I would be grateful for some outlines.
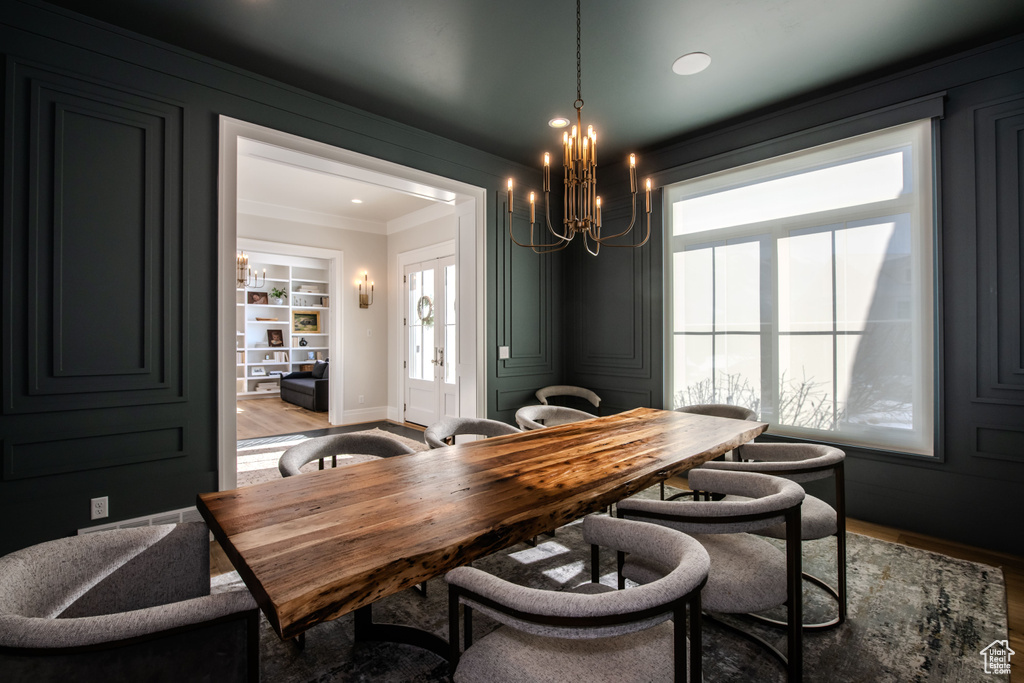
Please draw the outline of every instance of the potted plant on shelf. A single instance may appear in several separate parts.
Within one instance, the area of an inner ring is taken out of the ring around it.
[[[276,287],[271,290],[270,295],[271,300],[274,305],[283,305],[285,297],[287,299],[287,294],[285,289]]]

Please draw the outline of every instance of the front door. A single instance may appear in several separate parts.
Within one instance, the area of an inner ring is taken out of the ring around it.
[[[405,311],[405,421],[428,427],[445,415],[458,416],[457,394],[456,273],[454,256],[406,265],[404,275]]]

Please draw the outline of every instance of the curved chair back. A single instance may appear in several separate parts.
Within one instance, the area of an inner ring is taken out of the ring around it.
[[[695,405],[683,406],[675,409],[676,412],[680,412],[718,417],[746,420],[756,420],[757,416],[755,412],[745,407],[728,404],[693,404]]]
[[[283,477],[298,475],[302,466],[315,460],[320,460],[320,469],[323,469],[323,460],[331,457],[336,466],[338,457],[345,456],[342,464],[352,464],[378,458],[415,453],[413,449],[398,441],[383,435],[357,432],[355,433],[331,435],[310,439],[288,449],[284,452],[279,460],[279,470]]]
[[[491,681],[503,678],[500,674],[508,668],[506,644],[512,642],[527,652],[518,652],[519,660],[542,670],[539,677],[526,673],[524,680],[566,680],[587,673],[577,670],[553,672],[546,667],[563,660],[572,668],[572,657],[550,657],[556,652],[578,653],[581,640],[623,636],[653,627],[673,618],[675,634],[665,639],[673,651],[677,680],[686,680],[686,640],[681,633],[686,623],[687,606],[690,613],[690,680],[701,680],[700,592],[708,576],[711,561],[700,543],[691,537],[663,527],[592,514],[583,520],[583,538],[592,545],[592,574],[597,574],[598,545],[633,554],[666,569],[666,573],[652,582],[625,590],[617,590],[594,581],[567,591],[549,591],[517,585],[473,567],[459,567],[445,575],[449,586],[450,633],[459,633],[458,604],[466,606],[466,638],[468,648],[461,667],[455,673],[455,681]],[[478,644],[472,645],[471,609],[479,610],[508,627],[529,635],[509,640],[485,636]],[[650,644],[641,652],[633,652],[624,640],[621,647],[610,646],[626,661],[613,663],[619,668],[650,665]],[[451,638],[453,668],[459,664],[458,638]],[[598,678],[607,671],[596,671],[584,677]],[[542,653],[535,664],[529,653]]]
[[[209,531],[203,522],[99,531],[38,544],[0,558],[0,669],[8,680],[56,680],[70,677],[77,681],[152,680],[155,667],[169,667],[177,679],[259,680],[258,615],[255,601],[246,589],[210,595]]]
[[[424,442],[432,448],[442,448],[453,444],[455,435],[473,435],[489,437],[520,433],[519,429],[500,421],[481,418],[446,417],[430,426],[424,431]]]
[[[552,397],[562,396],[566,396],[584,399],[596,408],[600,406],[601,398],[593,391],[585,388],[569,385],[552,385],[540,389],[535,392],[535,395],[542,405],[549,405],[548,399]]]
[[[740,496],[741,500],[688,500],[674,501],[627,499],[619,502],[619,515],[625,518],[643,521],[657,520],[658,523],[686,533],[711,534],[734,533],[753,531],[786,521],[786,513],[795,508],[798,512],[805,495],[801,486],[788,480],[764,474],[745,472],[732,472],[702,468],[689,470],[688,478],[693,490]]]
[[[590,419],[596,416],[586,412],[560,406],[542,405],[533,405],[520,408],[516,413],[515,418],[517,423],[524,430],[532,430]]]
[[[701,466],[705,468],[734,471],[757,472],[778,476],[800,483],[828,478],[833,475],[836,469],[845,460],[845,453],[837,448],[821,444],[799,443],[749,443],[738,447],[735,451],[739,457],[740,461],[711,461]]]

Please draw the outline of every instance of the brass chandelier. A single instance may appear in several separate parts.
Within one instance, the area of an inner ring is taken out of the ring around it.
[[[563,133],[564,201],[563,229],[559,232],[552,227],[550,219],[550,154],[545,152],[543,158],[543,190],[545,197],[545,220],[548,230],[556,239],[550,243],[534,242],[536,193],[530,192],[530,237],[528,242],[521,242],[513,235],[513,179],[509,177],[507,202],[509,238],[518,246],[531,248],[537,253],[548,253],[564,249],[578,234],[582,236],[585,247],[590,254],[597,255],[602,245],[613,247],[639,247],[645,245],[650,238],[651,196],[651,179],[646,179],[646,234],[640,243],[613,243],[609,241],[627,235],[632,231],[637,217],[637,195],[636,158],[634,154],[629,154],[629,168],[632,214],[629,225],[624,231],[609,235],[602,235],[601,197],[597,195],[596,172],[596,135],[591,125],[584,136],[581,113],[584,102],[581,96],[580,0],[577,0],[576,26],[577,38],[577,96],[574,105],[578,121],[571,131]]]
[[[249,257],[242,250],[236,254],[236,285],[237,289],[244,289],[248,287],[259,287],[266,283],[266,271],[264,268],[262,282],[255,272],[254,273],[249,265]]]

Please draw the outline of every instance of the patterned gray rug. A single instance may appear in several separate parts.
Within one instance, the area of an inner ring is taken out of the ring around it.
[[[840,629],[805,636],[805,681],[893,683],[955,681],[1007,681],[1009,677],[985,674],[981,650],[996,640],[1007,639],[1006,594],[1001,570],[849,533],[848,540],[849,621]],[[261,638],[262,681],[269,683],[301,683],[317,681],[430,682],[446,681],[447,665],[433,654],[410,646],[385,643],[352,643],[352,615],[316,626],[307,632],[305,651],[299,651],[292,642],[281,642],[263,618]],[[556,591],[589,580],[589,551],[581,539],[578,522],[562,528],[535,548],[519,545],[477,562],[476,566],[522,584]],[[711,623],[704,630],[703,657],[706,681],[785,681],[781,665],[758,648]],[[374,620],[414,625],[447,638],[447,591],[442,577],[430,580],[426,599],[410,589],[374,604]],[[834,581],[834,540],[828,539],[804,544],[805,567],[829,581]],[[817,590],[805,590],[806,618],[820,621],[828,607]],[[614,556],[606,551],[602,559],[602,582],[614,585]],[[785,634],[761,627],[750,627],[784,650]],[[473,632],[479,637],[495,626],[484,615],[476,615]],[[241,584],[235,573],[215,578],[218,589]]]

